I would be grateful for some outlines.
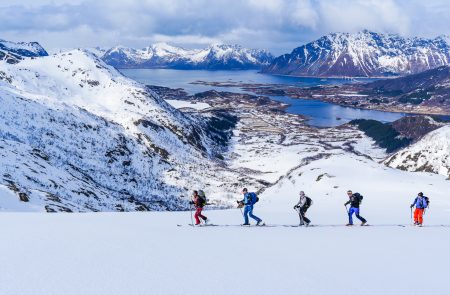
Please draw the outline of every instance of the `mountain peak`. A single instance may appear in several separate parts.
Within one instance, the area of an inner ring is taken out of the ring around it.
[[[157,43],[141,50],[131,49],[121,50],[119,55],[115,50],[109,50],[102,58],[105,62],[118,68],[168,68],[191,69],[247,69],[260,68],[264,65],[266,65],[274,58],[269,52],[262,50],[248,49],[236,44],[231,45],[219,43],[210,45],[206,48],[202,49],[187,49],[175,46],[165,43]]]
[[[264,68],[263,72],[269,73],[300,76],[353,76],[370,77],[412,74],[448,64],[450,60],[450,44],[447,37],[441,37],[441,39],[405,38],[395,34],[387,34],[374,32],[367,30],[363,30],[356,33],[332,33],[294,49],[290,54],[283,55],[275,59],[268,67]]]
[[[0,60],[5,60],[9,63],[17,63],[22,59],[27,57],[31,57],[48,56],[48,54],[44,48],[37,42],[15,42],[3,40],[0,40]]]

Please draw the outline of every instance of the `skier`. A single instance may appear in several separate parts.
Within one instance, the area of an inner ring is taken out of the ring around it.
[[[203,192],[203,191],[200,190],[200,195],[198,191],[194,190],[193,192],[192,201],[189,203],[194,205],[196,209],[194,216],[196,221],[195,225],[200,225],[200,221],[199,217],[203,219],[205,224],[207,224],[208,220],[206,216],[202,215],[202,212],[203,208],[206,204],[206,198]]]
[[[248,217],[249,216],[257,222],[256,224],[257,226],[264,225],[261,218],[257,217],[258,216],[253,215],[253,208],[255,203],[258,202],[259,198],[257,197],[256,193],[252,192],[248,192],[247,188],[242,189],[242,194],[244,195],[244,199],[240,201],[237,201],[239,205],[243,205],[245,206],[244,211],[244,224],[242,225],[250,225]]]
[[[360,210],[360,206],[363,196],[358,193],[353,194],[351,190],[347,191],[347,193],[349,197],[349,201],[348,201],[343,205],[348,206],[346,205],[350,204],[350,209],[348,210],[349,222],[346,226],[353,226],[353,221],[352,216],[355,212],[356,217],[360,220],[362,221],[361,226],[363,226],[368,222],[363,217],[359,215]]]
[[[308,209],[312,204],[312,200],[308,197],[305,195],[304,191],[300,191],[300,198],[298,202],[294,207],[295,210],[298,210],[299,218],[300,218],[300,222],[299,226],[303,226],[304,225],[308,226],[311,222],[305,215]]]
[[[423,215],[425,210],[428,206],[427,197],[424,196],[422,192],[421,191],[410,206],[411,210],[415,205],[414,218],[414,225],[422,226],[423,220]]]

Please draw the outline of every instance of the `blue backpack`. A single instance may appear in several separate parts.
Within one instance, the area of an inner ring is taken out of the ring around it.
[[[259,197],[253,192],[251,193],[249,193],[249,194],[251,198],[251,204],[253,205],[259,201]]]

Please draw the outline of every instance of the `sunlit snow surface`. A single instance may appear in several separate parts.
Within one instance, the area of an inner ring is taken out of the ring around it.
[[[240,210],[209,211],[205,213],[215,225],[230,225],[194,228],[187,225],[190,221],[190,212],[52,214],[6,213],[0,215],[2,230],[0,283],[3,294],[421,294],[446,294],[449,262],[450,228],[440,225],[450,225],[450,201],[447,195],[449,184],[442,176],[399,171],[353,156],[338,156],[325,160],[320,160],[296,170],[291,179],[286,179],[264,193],[254,211],[271,227],[238,227],[243,222]],[[361,214],[374,226],[348,228],[343,226],[347,221],[343,204],[346,200],[345,191],[350,188],[364,195]],[[298,218],[292,207],[296,202],[297,193],[301,188],[315,201],[308,214],[316,227],[304,228],[280,226],[297,224]],[[411,227],[409,205],[419,189],[432,199],[431,206],[425,216],[425,226],[421,228]],[[330,174],[317,181],[317,176],[325,172]]]

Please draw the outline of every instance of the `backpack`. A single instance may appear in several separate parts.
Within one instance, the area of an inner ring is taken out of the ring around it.
[[[306,196],[306,201],[303,207],[304,209],[308,209],[313,203],[312,199]]]
[[[422,200],[422,205],[424,208],[425,209],[429,208],[430,202],[428,197],[424,196],[423,195],[423,199],[426,201],[427,205],[426,208],[424,205]],[[418,198],[417,196],[416,199],[414,203],[416,203]]]
[[[205,194],[203,190],[199,190],[198,193],[198,195],[200,198],[202,206],[206,205],[207,201]]]
[[[363,199],[363,196],[361,194],[357,193],[353,194],[353,195],[358,201],[360,205]]]
[[[251,199],[251,201],[252,205],[253,205],[259,201],[259,197],[254,193],[250,193]]]

